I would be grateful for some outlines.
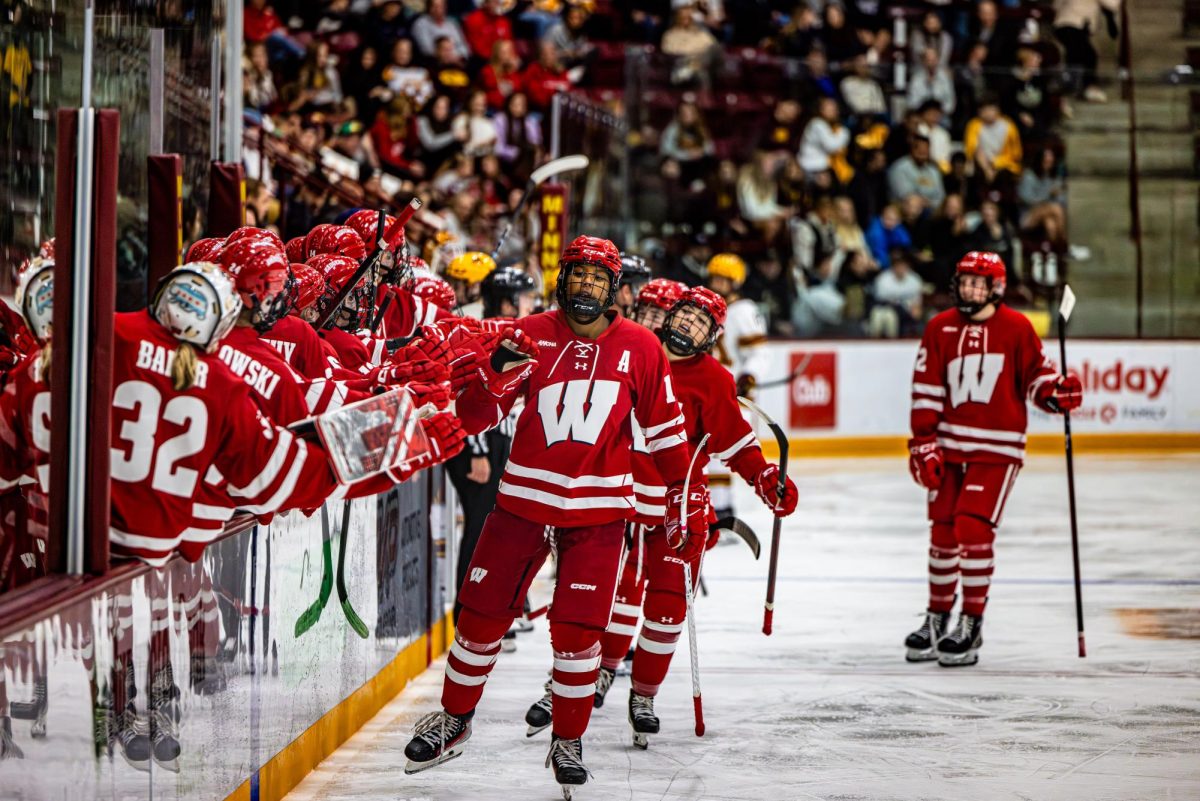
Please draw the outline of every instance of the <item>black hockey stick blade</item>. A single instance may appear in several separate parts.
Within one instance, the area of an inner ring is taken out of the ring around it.
[[[718,521],[710,527],[715,530],[729,531],[739,537],[751,550],[756,560],[760,559],[761,551],[760,540],[753,530],[742,520],[733,516],[727,516]]]
[[[369,630],[349,601],[345,583],[345,565],[351,507],[351,501],[347,500],[343,506],[343,513],[336,582],[340,605],[350,626],[361,638],[365,639],[369,638]]]

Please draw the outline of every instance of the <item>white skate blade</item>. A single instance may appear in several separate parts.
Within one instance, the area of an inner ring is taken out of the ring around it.
[[[548,723],[545,725],[536,727],[532,725],[527,725],[526,737],[530,738],[549,728],[553,723]]]
[[[647,750],[649,743],[648,733],[640,732],[633,732],[633,742],[634,746],[642,750]]]
[[[463,749],[461,744],[454,747],[435,758],[426,762],[416,762],[408,760],[404,771],[406,775],[412,775],[437,766],[461,756]]]
[[[180,768],[178,758],[169,760],[161,760],[154,758],[154,764],[163,769],[175,773],[180,773]]]
[[[951,654],[941,653],[938,657],[938,664],[943,667],[955,667],[970,666],[978,663],[978,649],[972,649],[962,654]]]
[[[906,653],[906,661],[911,662],[922,662],[938,660],[939,656],[936,646],[928,649],[919,649],[907,648]]]
[[[136,770],[147,773],[150,773],[150,764],[152,760],[148,758],[144,761],[136,761],[127,756],[122,749],[118,745],[118,750],[121,751],[122,756],[128,764]]]
[[[560,785],[561,790],[563,797],[566,801],[572,801],[573,792],[575,785]]]

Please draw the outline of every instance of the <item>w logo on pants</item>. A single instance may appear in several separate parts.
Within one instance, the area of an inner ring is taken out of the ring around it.
[[[476,583],[481,583],[488,571],[485,569],[480,567],[476,567],[471,570],[469,581]]]

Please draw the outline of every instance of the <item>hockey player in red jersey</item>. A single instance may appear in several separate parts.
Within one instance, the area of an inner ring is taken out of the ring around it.
[[[976,664],[982,640],[981,629],[994,562],[993,542],[1008,496],[1024,458],[1028,401],[1050,413],[1064,413],[1080,406],[1083,386],[1075,375],[1061,376],[1044,354],[1041,342],[1027,318],[1003,304],[1006,269],[998,254],[971,251],[958,263],[952,287],[956,308],[941,313],[927,323],[914,366],[909,467],[916,482],[929,491],[928,510],[931,534],[929,554],[929,603],[924,624],[906,638],[908,661],[933,661],[947,667]],[[963,602],[957,625],[952,631],[948,625],[961,575]]]
[[[499,650],[502,637],[520,611],[529,586],[553,545],[558,553],[558,580],[549,617],[553,654],[554,734],[547,761],[565,792],[587,780],[580,741],[589,721],[600,658],[600,638],[608,622],[623,555],[625,522],[634,510],[630,460],[633,412],[645,427],[648,448],[667,489],[666,537],[673,546],[708,534],[703,486],[691,485],[688,519],[680,519],[690,455],[684,435],[683,419],[660,344],[651,333],[610,311],[620,274],[619,252],[610,241],[584,236],[573,241],[562,254],[556,294],[560,309],[530,316],[509,334],[511,361],[497,355],[480,367],[480,377],[458,400],[457,410],[469,434],[500,424],[519,396],[525,399],[495,508],[486,521],[460,599],[464,608],[447,662],[441,707],[420,720],[405,752],[411,773],[460,755],[471,730],[471,719]]]
[[[636,746],[646,748],[648,735],[659,732],[659,720],[654,711],[654,700],[667,673],[686,618],[684,561],[690,566],[693,583],[698,581],[706,538],[689,539],[682,547],[673,547],[663,535],[662,487],[653,464],[635,461],[634,476],[640,483],[638,521],[647,521],[638,532],[645,554],[628,559],[617,592],[618,604],[603,640],[602,666],[598,679],[596,702],[599,707],[632,640],[639,610],[644,611],[645,619],[634,656],[628,712]],[[725,302],[713,291],[698,287],[686,291],[671,307],[659,333],[671,366],[672,383],[683,410],[688,440],[696,445],[707,435],[705,450],[697,459],[697,472],[702,471],[710,458],[726,463],[747,482],[777,517],[793,514],[798,499],[796,485],[787,478],[783,500],[778,499],[779,468],[765,461],[755,434],[740,412],[734,379],[709,352],[720,334],[725,317]]]

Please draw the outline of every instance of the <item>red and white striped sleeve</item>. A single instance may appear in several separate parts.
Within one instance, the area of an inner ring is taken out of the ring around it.
[[[946,392],[942,359],[934,332],[936,326],[929,324],[926,328],[919,347],[914,365],[912,391],[912,402],[910,422],[912,432],[915,437],[927,437],[935,435],[939,424],[944,416]]]
[[[666,486],[682,483],[688,472],[691,452],[687,442],[684,414],[675,394],[668,362],[661,348],[656,345],[649,352],[645,370],[641,371],[635,407],[636,419],[642,422],[646,446]]]
[[[743,416],[737,400],[736,384],[728,371],[716,364],[717,369],[709,371],[712,390],[700,411],[703,416],[703,431],[712,433],[705,449],[711,457],[726,464],[750,484],[766,465],[756,434]]]
[[[1019,378],[1024,389],[1024,396],[1029,402],[1037,405],[1047,411],[1055,412],[1038,401],[1038,393],[1045,384],[1055,382],[1059,376],[1059,371],[1044,352],[1043,344],[1030,323],[1022,332],[1019,349],[1020,357]]]

